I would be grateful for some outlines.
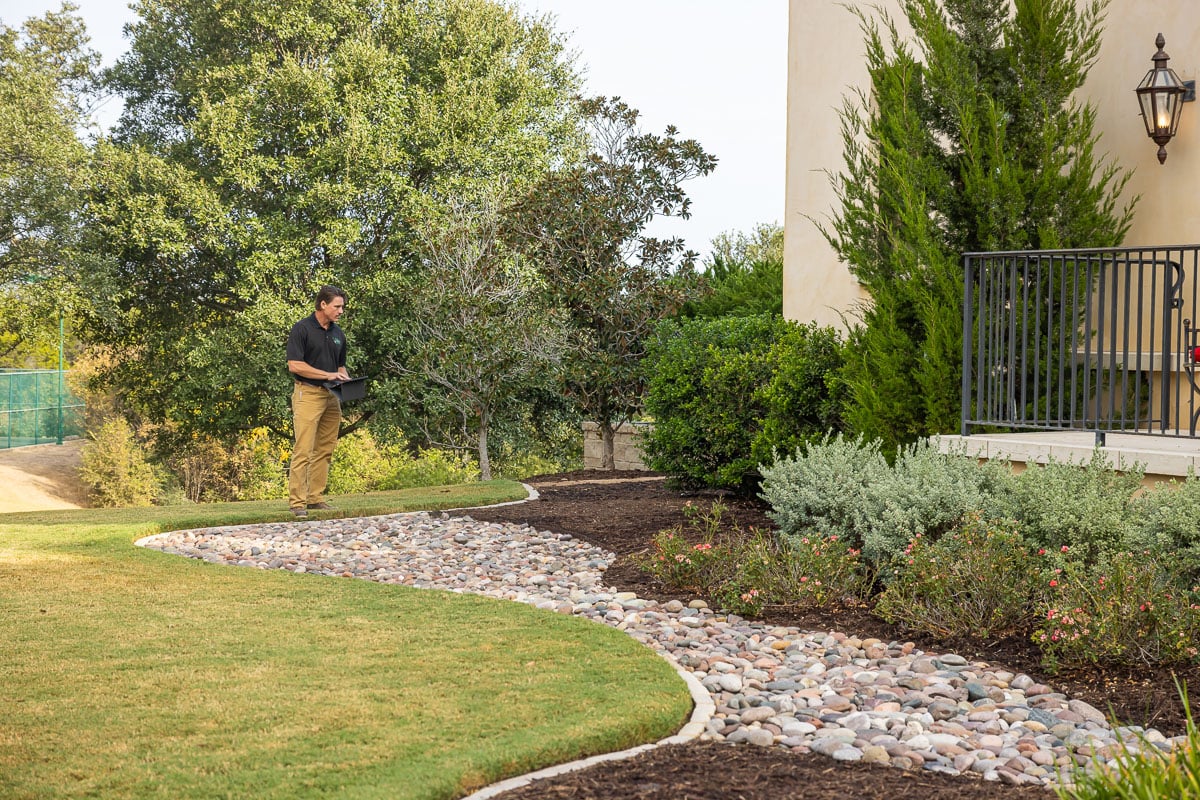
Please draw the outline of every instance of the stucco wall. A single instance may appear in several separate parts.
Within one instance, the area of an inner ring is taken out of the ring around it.
[[[841,313],[851,310],[865,295],[817,228],[815,222],[826,223],[837,205],[828,174],[842,170],[842,142],[838,114],[844,99],[867,83],[863,41],[858,18],[843,6],[842,0],[789,0],[788,124],[786,174],[784,314],[789,318],[841,327]],[[1156,34],[1163,32],[1171,65],[1183,80],[1196,79],[1200,70],[1200,13],[1192,0],[1167,0],[1149,5],[1139,0],[1115,0],[1109,5],[1102,49],[1083,92],[1096,108],[1101,153],[1109,153],[1119,166],[1135,169],[1125,197],[1142,196],[1126,243],[1132,245],[1193,244],[1200,239],[1200,103],[1186,103],[1177,137],[1168,146],[1167,164],[1157,164],[1157,146],[1146,136],[1134,90],[1151,65]],[[880,0],[877,4],[898,20],[898,0]]]

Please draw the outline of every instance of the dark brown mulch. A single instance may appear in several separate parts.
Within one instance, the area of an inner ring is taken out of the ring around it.
[[[904,798],[940,800],[1047,797],[1046,790],[862,764],[842,764],[818,755],[800,756],[778,750],[708,743],[694,743],[655,749],[629,760],[603,764],[503,794],[502,800],[643,798],[647,800],[707,800],[711,798],[845,800],[856,798]],[[605,584],[650,599],[693,599],[673,594],[637,568],[629,556],[646,549],[655,533],[685,523],[684,505],[689,502],[706,507],[718,496],[680,492],[650,473],[581,471],[526,480],[540,493],[540,501],[471,512],[475,519],[529,524],[539,529],[568,534],[615,552],[619,558],[606,574]],[[766,622],[815,630],[834,630],[891,641],[911,641],[929,652],[953,652],[1022,673],[1111,713],[1124,723],[1155,727],[1169,736],[1184,731],[1184,714],[1170,670],[1089,667],[1065,670],[1051,676],[1042,669],[1038,650],[1027,639],[937,641],[882,622],[863,607],[821,612],[769,607],[761,619]],[[760,502],[725,496],[723,520],[739,529],[775,527]],[[1188,685],[1200,685],[1200,670],[1194,668],[1177,673]]]

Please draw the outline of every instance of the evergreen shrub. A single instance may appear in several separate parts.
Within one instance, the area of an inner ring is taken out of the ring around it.
[[[1200,479],[1190,473],[1185,480],[1158,486],[1134,498],[1131,505],[1125,543],[1128,549],[1137,551],[1146,550],[1170,555],[1181,580],[1189,585],[1200,584]]]
[[[918,535],[935,541],[946,531],[960,527],[970,515],[986,507],[990,497],[1006,495],[1013,477],[1009,466],[1002,461],[990,461],[980,464],[976,458],[957,453],[942,453],[926,439],[900,449],[893,468],[882,473],[872,492],[880,510],[865,534],[862,546],[866,557],[882,569],[892,560],[898,557],[909,542]]]
[[[791,457],[778,458],[771,466],[763,468],[762,497],[772,506],[769,514],[778,525],[782,535],[795,538],[818,532],[825,535],[835,535],[859,548],[882,513],[882,506],[874,491],[890,468],[881,454],[878,440],[849,439],[839,434],[811,443]]]
[[[422,448],[414,456],[402,451],[395,452],[390,462],[390,468],[378,486],[378,490],[388,490],[467,483],[479,479],[479,469],[473,457],[467,453],[456,453],[435,448]]]
[[[391,459],[367,429],[359,429],[339,439],[330,464],[327,489],[330,494],[357,494],[379,489],[382,478],[391,471]]]
[[[772,506],[771,516],[778,523],[783,534],[794,538],[816,531],[840,536],[861,549],[866,560],[887,575],[884,570],[902,555],[907,543],[920,534],[935,539],[943,532],[959,525],[967,515],[986,506],[986,498],[1004,492],[1011,478],[1007,466],[999,463],[978,464],[976,459],[959,454],[943,454],[924,441],[901,450],[893,468],[885,462],[879,440],[849,439],[838,436],[811,443],[788,458],[781,458],[763,470],[763,496]]]
[[[347,494],[430,486],[459,484],[479,479],[479,471],[471,455],[432,448],[420,449],[413,455],[403,442],[380,444],[369,430],[360,429],[340,439],[333,456],[329,476],[329,493],[334,494]]]
[[[649,346],[646,362],[647,388],[645,410],[655,423],[642,442],[650,467],[667,473],[688,486],[753,491],[759,479],[758,466],[777,447],[792,447],[825,433],[837,420],[836,386],[829,378],[840,369],[840,352],[836,332],[811,325],[804,326],[768,315],[663,322]]]
[[[158,460],[169,472],[169,495],[158,498],[161,504],[180,502],[217,502],[286,498],[286,474],[284,467],[287,451],[263,428],[252,430],[230,443],[200,434],[180,435],[177,430],[165,435],[162,427],[154,432],[154,449],[159,454]]]
[[[1134,469],[1121,473],[1114,471],[1102,452],[1097,448],[1086,465],[1078,465],[1051,460],[1044,465],[1031,464],[1011,482],[1009,492],[992,494],[986,516],[1012,518],[1020,523],[1022,533],[1029,542],[1053,552],[1068,545],[1076,558],[1087,563],[1095,563],[1124,547],[1134,506],[1134,497],[1141,489],[1142,470]]]

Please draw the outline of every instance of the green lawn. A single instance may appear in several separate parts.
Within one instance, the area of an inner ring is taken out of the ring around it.
[[[134,539],[163,530],[288,518],[279,502],[115,510],[87,510],[0,515],[0,798],[95,797],[453,798],[500,778],[593,753],[615,750],[671,734],[685,722],[691,705],[685,686],[666,662],[624,634],[602,625],[499,600],[301,574],[219,566],[133,547]],[[496,502],[525,495],[518,483],[497,483],[335,498],[341,516]]]

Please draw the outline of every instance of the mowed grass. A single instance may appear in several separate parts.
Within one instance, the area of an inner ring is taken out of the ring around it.
[[[278,501],[147,509],[65,511],[0,515],[0,798],[207,798],[453,798],[506,776],[591,754],[619,749],[674,733],[692,707],[685,686],[666,662],[626,635],[603,625],[504,601],[346,579],[216,565],[133,547],[136,538],[165,530],[289,518]],[[335,498],[340,516],[474,505],[524,497],[519,483],[490,484]]]

